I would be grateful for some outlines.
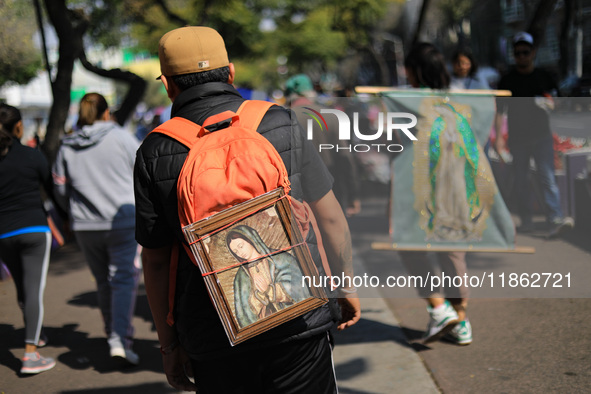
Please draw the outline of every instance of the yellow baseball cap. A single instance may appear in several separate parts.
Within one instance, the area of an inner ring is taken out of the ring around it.
[[[160,39],[158,53],[160,62],[161,74],[167,76],[173,76],[206,71],[228,66],[229,62],[224,40],[217,31],[211,28],[202,26],[189,26],[176,29],[167,33]]]

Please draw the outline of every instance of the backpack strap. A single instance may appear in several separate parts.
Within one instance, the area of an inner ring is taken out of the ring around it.
[[[182,117],[174,117],[159,126],[149,133],[158,133],[166,135],[174,139],[189,148],[190,148],[194,145],[198,138],[198,134],[201,128],[202,127]]]
[[[290,199],[292,208],[294,208],[294,216],[305,240],[310,224],[315,232],[321,261],[326,274],[328,277],[332,276],[331,271],[324,248],[318,225],[310,206],[306,203],[301,203],[294,199]],[[235,113],[239,116],[238,125],[242,127],[256,130],[269,108],[275,104],[269,102],[257,100],[245,100]]]
[[[201,126],[198,125],[184,118],[179,117],[175,117],[158,126],[150,132],[163,134],[172,138],[190,149],[196,143]],[[167,322],[171,327],[174,323],[174,317],[173,315],[178,264],[180,241],[174,239],[172,246],[169,267],[169,291],[168,298],[169,310],[167,316]],[[184,245],[189,256],[191,256],[191,251]]]
[[[298,226],[303,238],[306,239],[308,233],[311,227],[315,231],[319,255],[327,278],[332,276],[331,269],[327,258],[319,228],[313,212],[309,205],[306,201],[301,202],[289,196],[289,199],[293,217]],[[330,290],[333,290],[332,286]]]
[[[241,105],[236,112],[239,118],[237,125],[245,128],[254,130],[256,131],[260,123],[270,107],[271,107],[277,104],[269,102],[258,100],[245,100]]]
[[[197,125],[197,124],[181,117],[175,117],[160,125],[149,133],[160,133],[166,135],[176,140],[189,148],[193,146],[197,139],[204,134],[203,127],[226,119],[233,118],[235,114],[230,111],[227,111],[209,118],[204,126]],[[269,108],[277,104],[260,100],[245,100],[236,112],[236,115],[238,115],[238,122],[234,124],[245,128],[256,130]]]
[[[232,125],[237,124],[238,118],[237,114],[231,111],[224,111],[224,112],[211,116],[205,120],[198,133],[199,139],[210,132],[207,128],[209,126],[229,119]]]

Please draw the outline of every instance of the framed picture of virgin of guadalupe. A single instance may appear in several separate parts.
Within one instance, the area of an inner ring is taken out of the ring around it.
[[[277,189],[273,191],[226,209],[207,218],[186,226],[183,230],[199,268],[203,275],[209,293],[231,344],[235,345],[288,321],[320,306],[328,301],[324,287],[315,287],[314,283],[321,283],[320,278],[314,280],[318,272],[292,212],[288,197],[284,195],[283,189]]]

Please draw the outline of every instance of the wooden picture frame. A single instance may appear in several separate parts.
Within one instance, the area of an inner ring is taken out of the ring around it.
[[[230,342],[233,346],[325,304],[328,300],[324,288],[314,286],[312,279],[318,272],[291,211],[289,200],[281,188],[234,206],[182,228],[204,278],[207,288]]]

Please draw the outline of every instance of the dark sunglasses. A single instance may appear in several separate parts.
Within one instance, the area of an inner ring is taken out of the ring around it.
[[[524,50],[522,51],[514,51],[514,55],[515,57],[524,56],[528,56],[532,53],[531,52],[530,50]]]

